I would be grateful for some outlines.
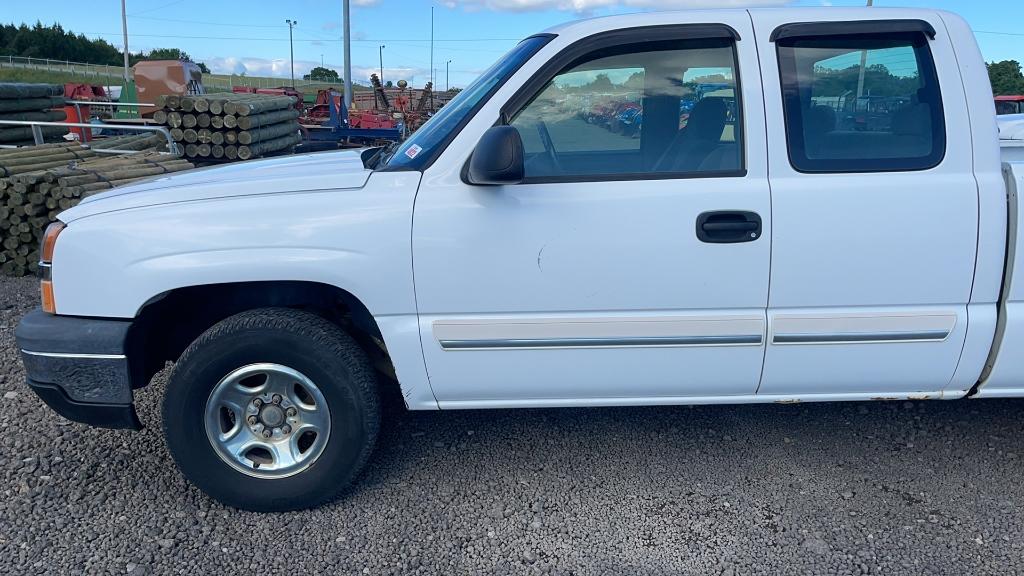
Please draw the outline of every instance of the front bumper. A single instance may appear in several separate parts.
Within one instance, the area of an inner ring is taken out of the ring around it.
[[[130,368],[126,352],[127,337],[132,321],[58,316],[35,310],[24,317],[17,327],[15,335],[26,372],[28,385],[44,402],[61,415],[71,420],[99,427],[140,430],[142,426],[134,409]]]

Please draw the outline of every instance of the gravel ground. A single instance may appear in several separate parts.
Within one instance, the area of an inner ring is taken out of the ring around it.
[[[34,279],[0,280],[0,572],[118,574],[276,573],[397,574],[998,574],[1024,572],[1024,510],[1022,401],[982,401],[769,406],[417,413],[390,406],[375,456],[358,485],[342,500],[318,510],[264,516],[224,508],[186,483],[175,469],[158,431],[163,379],[136,394],[141,418],[149,427],[141,433],[92,429],[57,418],[26,388],[12,336],[17,320],[36,303]]]

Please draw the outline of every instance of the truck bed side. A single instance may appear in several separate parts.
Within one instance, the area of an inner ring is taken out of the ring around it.
[[[1005,163],[1003,171],[1006,180],[1008,207],[1008,231],[1007,256],[1003,287],[999,305],[999,320],[992,350],[976,398],[1019,397],[1024,396],[1024,319],[1024,281],[1016,277],[1015,271],[1024,271],[1024,239],[1019,231],[1019,225],[1024,219],[1024,204],[1020,203],[1019,192],[1024,189],[1024,162]]]

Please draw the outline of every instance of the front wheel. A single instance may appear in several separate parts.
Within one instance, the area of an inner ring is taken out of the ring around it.
[[[348,334],[323,318],[307,312],[287,309],[261,309],[235,315],[210,328],[188,347],[172,371],[163,407],[164,430],[170,452],[187,479],[218,501],[234,507],[253,511],[283,511],[312,507],[333,500],[354,480],[370,456],[379,427],[380,409],[374,374],[365,354]]]

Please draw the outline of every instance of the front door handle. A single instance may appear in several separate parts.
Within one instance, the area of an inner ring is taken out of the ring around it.
[[[738,243],[755,241],[761,236],[762,228],[762,219],[757,213],[745,211],[713,211],[703,213],[698,216],[696,224],[696,233],[699,240],[706,243]]]

